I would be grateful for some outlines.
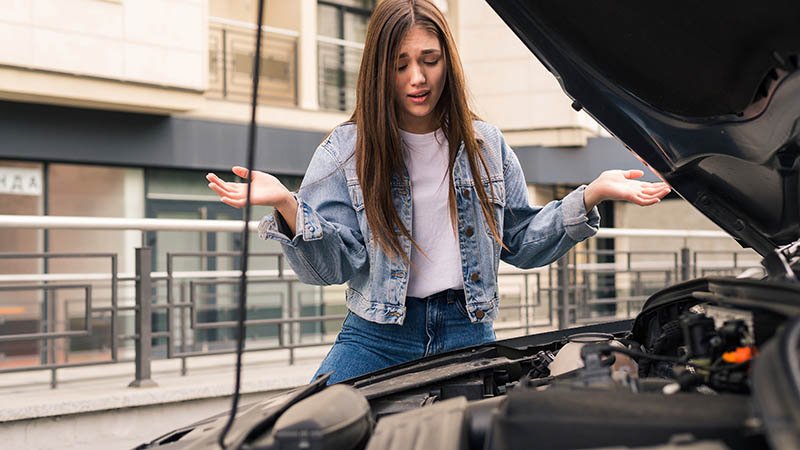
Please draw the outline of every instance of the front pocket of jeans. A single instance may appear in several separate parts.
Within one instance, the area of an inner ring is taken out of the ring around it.
[[[465,318],[469,319],[469,315],[466,309],[465,299],[457,299],[453,302],[456,308]]]

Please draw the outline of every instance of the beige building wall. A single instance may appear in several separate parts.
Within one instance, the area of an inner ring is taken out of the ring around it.
[[[207,0],[1,0],[0,5],[0,34],[2,41],[16,44],[0,46],[0,63],[33,69],[198,90],[205,89],[205,68]]]
[[[0,99],[121,109],[169,112],[194,108],[207,84],[207,28],[208,0],[0,0],[0,42],[15,44],[0,47]]]
[[[583,146],[588,136],[602,134],[600,127],[584,113],[573,110],[570,99],[564,94],[556,80],[532,54],[486,2],[474,0],[449,0],[448,5],[449,20],[456,36],[475,110],[483,118],[503,129],[510,145]]]
[[[293,129],[300,129],[327,132],[348,119],[349,114],[342,112],[320,110],[318,102],[317,23],[317,0],[271,0],[266,4],[265,21],[268,33],[264,35],[265,45],[269,47],[271,38],[278,35],[280,39],[292,39],[295,43],[297,66],[297,104],[293,106],[282,106],[260,101],[257,114],[257,119],[261,125]],[[235,30],[250,32],[248,27],[255,25],[258,4],[256,0],[209,0],[209,23]],[[249,101],[234,101],[209,96],[192,110],[179,113],[177,117],[238,122],[247,122],[250,118],[250,108]]]
[[[265,20],[264,25],[298,31],[300,30],[301,12],[300,1],[296,0],[270,0],[266,2]],[[258,0],[208,0],[209,10],[210,17],[216,17],[250,23],[255,23],[257,16]]]

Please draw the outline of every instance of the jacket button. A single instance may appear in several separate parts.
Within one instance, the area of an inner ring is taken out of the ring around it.
[[[462,196],[463,194],[464,198],[469,199],[471,195],[469,188],[464,188],[462,191]]]
[[[473,272],[470,277],[471,281],[476,282],[480,280],[480,277],[478,273],[477,272]]]
[[[484,318],[485,314],[483,310],[477,310],[475,313],[475,315],[477,319],[481,319]]]
[[[474,231],[473,227],[469,226],[465,229],[465,233],[467,237],[469,237],[473,236],[474,232]]]

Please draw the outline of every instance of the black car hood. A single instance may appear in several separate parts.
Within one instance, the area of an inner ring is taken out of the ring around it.
[[[800,238],[800,73],[797,66],[800,53],[800,1],[776,1],[644,2],[635,0],[571,2],[544,0],[486,0],[559,81],[567,94],[575,100],[575,108],[582,108],[649,164],[674,190],[741,243],[764,255]]]

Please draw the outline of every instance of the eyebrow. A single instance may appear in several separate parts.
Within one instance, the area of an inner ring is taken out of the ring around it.
[[[421,51],[422,55],[425,55],[437,53],[441,53],[441,51],[437,49],[426,49]],[[410,56],[406,53],[401,53],[398,58],[407,58]]]

